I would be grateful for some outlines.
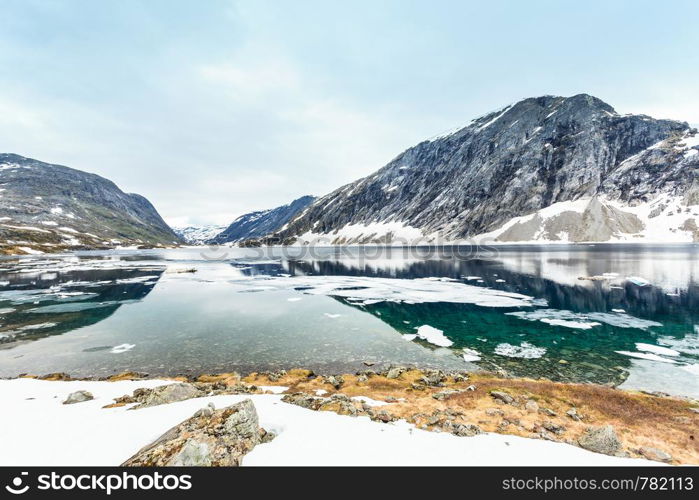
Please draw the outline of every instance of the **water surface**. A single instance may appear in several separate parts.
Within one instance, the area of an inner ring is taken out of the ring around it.
[[[699,396],[699,253],[697,245],[562,245],[553,247],[511,246],[473,253],[463,248],[420,249],[366,248],[185,249],[157,251],[86,252],[75,255],[7,258],[0,261],[0,376],[64,371],[76,376],[104,376],[129,369],[153,375],[307,367],[320,372],[346,372],[396,363],[450,369],[493,369],[519,376],[600,383]],[[442,331],[438,337],[419,338],[417,332]],[[173,272],[196,267],[197,273]]]

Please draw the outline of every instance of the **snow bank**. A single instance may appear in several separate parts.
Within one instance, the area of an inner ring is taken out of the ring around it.
[[[210,402],[221,408],[248,398],[252,399],[258,411],[261,426],[278,434],[272,442],[259,445],[243,459],[243,465],[496,465],[500,466],[525,465],[654,465],[646,460],[609,457],[564,444],[496,434],[484,434],[469,438],[419,430],[403,421],[392,424],[374,422],[365,417],[340,416],[331,412],[317,412],[281,402],[278,395],[246,395],[206,397],[131,411],[124,407],[102,409],[115,398],[141,387],[156,387],[170,382],[154,380],[145,381],[91,382],[86,381],[54,382],[26,379],[0,380],[0,393],[5,421],[10,424],[0,427],[0,466],[118,465],[144,446]],[[61,404],[68,394],[78,390],[89,390],[96,398],[91,401],[70,405]]]

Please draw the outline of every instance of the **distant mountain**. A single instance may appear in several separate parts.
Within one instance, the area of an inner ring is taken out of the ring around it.
[[[99,176],[62,166],[50,164],[13,154],[0,154],[0,253],[30,253],[34,251],[50,252],[70,249],[112,247],[120,245],[168,245],[181,242],[180,238],[169,228],[149,201],[141,195],[124,193],[112,182]]]
[[[699,241],[699,133],[685,122],[654,119],[644,115],[619,115],[611,106],[592,96],[583,94],[570,97],[547,96],[526,99],[481,117],[454,132],[426,140],[404,152],[374,174],[344,186],[315,201],[307,210],[274,235],[269,241],[295,241],[302,243],[320,238],[330,244],[458,242],[473,238],[498,242],[669,241]]]
[[[201,245],[207,243],[229,226],[223,225],[205,225],[202,226],[173,227],[173,231],[187,243],[191,245]]]
[[[304,196],[295,200],[288,204],[272,209],[248,213],[239,217],[234,221],[223,231],[209,241],[212,243],[219,244],[239,242],[251,239],[257,239],[278,231],[282,230],[287,223],[310,205],[316,198],[312,196]]]

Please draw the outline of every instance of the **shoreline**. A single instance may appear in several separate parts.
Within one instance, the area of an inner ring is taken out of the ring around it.
[[[620,446],[614,450],[599,450],[620,459],[642,459],[673,464],[699,464],[699,445],[694,434],[699,426],[699,402],[692,399],[618,389],[592,384],[576,384],[519,378],[503,378],[491,373],[447,372],[395,366],[387,370],[375,371],[370,368],[354,374],[318,375],[309,370],[298,369],[240,375],[236,373],[205,374],[187,377],[148,377],[137,373],[127,372],[100,379],[76,379],[60,372],[39,377],[31,375],[0,381],[0,398],[4,397],[2,388],[27,378],[38,382],[67,382],[76,387],[82,383],[99,387],[114,387],[114,383],[126,383],[133,387],[172,383],[184,384],[198,395],[188,397],[189,404],[197,405],[200,398],[217,397],[274,395],[278,402],[318,413],[332,412],[340,418],[365,417],[375,425],[407,425],[413,429],[456,436],[466,440],[484,436],[526,438],[582,448],[589,430],[611,426]],[[100,401],[101,410],[123,409],[138,401],[125,393],[108,403]],[[180,400],[162,406],[174,406],[185,402]]]

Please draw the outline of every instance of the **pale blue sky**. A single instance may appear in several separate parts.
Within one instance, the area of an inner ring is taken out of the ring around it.
[[[147,0],[0,0],[0,149],[105,175],[125,190],[146,195],[171,224],[227,222],[243,212],[275,206],[305,194],[320,195],[375,170],[409,146],[521,98],[546,94],[569,95],[583,92],[596,95],[623,113],[641,113],[699,123],[699,1],[461,1]]]

